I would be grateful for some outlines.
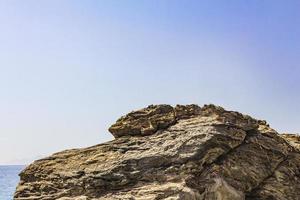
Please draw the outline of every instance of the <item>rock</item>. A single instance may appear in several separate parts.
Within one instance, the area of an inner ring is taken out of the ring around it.
[[[173,107],[168,105],[151,105],[146,108],[138,111],[132,112],[118,119],[116,123],[109,128],[109,130],[116,138],[119,137],[129,135],[149,135],[155,133],[159,129],[167,128],[169,126],[175,123],[176,121],[175,117],[175,113]]]
[[[124,136],[134,136],[141,135],[139,136],[155,134],[154,133],[159,130],[164,129],[176,123],[180,119],[189,118],[193,116],[199,115],[201,111],[200,107],[196,105],[188,105],[184,106],[182,105],[178,105],[174,108],[169,105],[151,105],[146,108],[136,111],[130,113],[124,116],[117,120],[117,122],[110,127],[109,130],[116,138]]]
[[[300,159],[299,136],[290,134],[279,134],[264,121],[255,119],[237,112],[229,111],[215,105],[206,105],[202,107],[195,105],[178,105],[174,107],[167,105],[152,105],[141,110],[132,112],[121,118],[108,129],[117,138],[112,141],[87,148],[67,150],[37,161],[28,166],[20,175],[21,180],[15,192],[14,200],[51,200],[55,199],[64,200],[100,200],[104,199],[133,200],[152,200],[157,199],[176,200],[229,200],[280,199],[295,200],[300,198]]]
[[[300,150],[300,135],[298,134],[291,134],[285,133],[280,135],[287,140],[290,144],[299,150]]]

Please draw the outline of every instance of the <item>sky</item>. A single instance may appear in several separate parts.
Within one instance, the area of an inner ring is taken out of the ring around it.
[[[249,1],[227,0],[186,0],[130,0],[124,1],[98,0],[47,0],[43,1],[33,0],[0,0],[0,164],[26,164],[31,161],[65,149],[85,147],[112,140],[112,136],[107,130],[119,117],[133,110],[139,109],[151,104],[188,104],[195,103],[200,105],[212,103],[247,114],[259,119],[265,119],[279,132],[300,133],[300,65],[300,0],[255,0]]]

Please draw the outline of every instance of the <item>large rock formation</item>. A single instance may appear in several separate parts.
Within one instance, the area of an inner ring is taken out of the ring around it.
[[[280,135],[268,125],[265,121],[257,120],[237,112],[227,111],[220,107],[212,105],[207,105],[201,108],[196,105],[179,106],[173,107],[166,105],[153,105],[144,109],[130,113],[120,119],[109,129],[116,139],[109,142],[83,149],[74,149],[61,152],[41,160],[36,161],[25,169],[20,175],[21,180],[15,193],[15,200],[99,200],[103,199],[134,200],[157,200],[161,199],[176,200],[239,200],[246,199],[250,200],[261,199],[270,200],[274,199],[285,200],[295,200],[300,199],[300,136],[288,134]]]

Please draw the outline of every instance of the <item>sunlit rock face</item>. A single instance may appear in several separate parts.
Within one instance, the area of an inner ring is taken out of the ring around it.
[[[67,150],[34,162],[20,174],[21,180],[14,195],[16,200],[98,200],[102,199],[131,200],[157,200],[161,199],[176,200],[221,200],[264,199],[295,200],[300,199],[300,137],[292,134],[279,134],[264,121],[255,119],[237,112],[227,111],[220,107],[212,105],[206,105],[202,107],[195,105],[178,105],[174,107],[167,105],[151,105],[146,108],[132,112],[120,118],[120,119],[108,129],[115,137],[113,141],[82,149]]]

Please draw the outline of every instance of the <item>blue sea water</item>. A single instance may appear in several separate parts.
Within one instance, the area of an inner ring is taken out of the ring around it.
[[[13,165],[15,166],[0,166],[0,200],[11,200],[13,199],[13,195],[18,182],[19,182],[19,178],[18,174],[26,167],[24,166],[17,166]]]

